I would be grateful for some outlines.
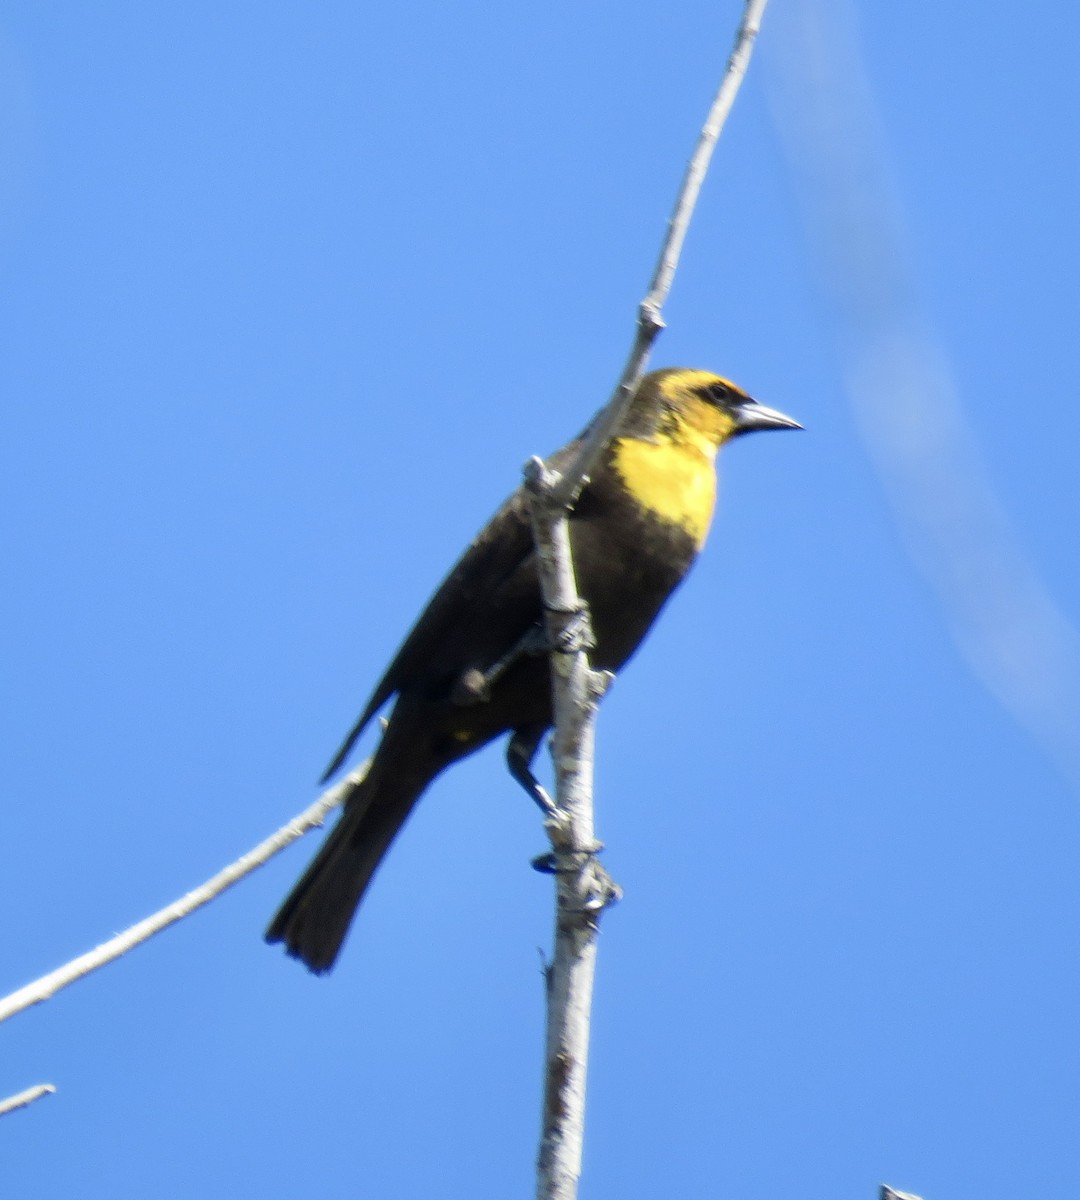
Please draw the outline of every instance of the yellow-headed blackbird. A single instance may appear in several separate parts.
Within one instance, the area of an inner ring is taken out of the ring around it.
[[[356,908],[378,865],[421,794],[443,769],[504,733],[511,734],[507,758],[512,775],[539,799],[539,789],[529,770],[534,753],[552,722],[550,671],[542,640],[543,616],[526,496],[519,488],[500,509],[444,581],[406,639],[326,773],[324,781],[340,767],[364,728],[387,701],[397,697],[366,777],[347,802],[342,817],[273,920],[266,935],[319,974],[333,966]],[[590,609],[595,645],[589,658],[596,669],[618,671],[641,642],[665,602],[685,576],[705,541],[714,508],[716,452],[729,439],[753,430],[799,428],[795,421],[758,403],[726,379],[703,371],[676,368],[655,371],[643,379],[629,412],[577,502],[569,520],[577,587]],[[549,460],[556,470],[568,462],[578,445],[574,441]]]

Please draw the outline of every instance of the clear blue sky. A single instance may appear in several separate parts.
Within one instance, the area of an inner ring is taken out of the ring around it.
[[[672,194],[738,20],[737,3],[482,5],[14,3],[0,17],[0,528],[3,536],[4,834],[0,844],[0,990],[11,990],[176,897],[311,801],[314,782],[421,603],[533,454],[553,449],[585,423],[618,374]],[[1075,787],[967,668],[938,597],[913,566],[851,412],[833,320],[772,106],[791,6],[776,0],[705,192],[654,362],[714,368],[805,423],[805,435],[748,439],[725,454],[719,518],[703,561],[602,709],[598,812],[609,868],[627,890],[601,944],[583,1197],[870,1198],[881,1180],[937,1200],[1061,1195],[1080,1172],[1080,805]],[[528,1196],[535,1156],[542,1016],[539,948],[550,945],[550,884],[526,865],[544,846],[536,815],[488,751],[434,787],[376,882],[336,972],[318,981],[260,940],[265,922],[314,849],[314,836],[208,909],[107,970],[0,1028],[0,1095],[51,1080],[60,1093],[1,1123],[0,1194],[38,1199]],[[1016,8],[918,0],[905,6],[861,5],[866,57],[907,222],[911,272],[927,324],[949,355],[979,452],[1027,555],[1068,616],[1079,622],[1076,364],[1078,15],[1062,5]]]

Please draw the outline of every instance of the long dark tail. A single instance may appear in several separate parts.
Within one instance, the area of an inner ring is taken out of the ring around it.
[[[378,762],[347,802],[343,815],[272,921],[265,936],[269,943],[283,942],[289,955],[299,958],[317,975],[328,971],[335,962],[357,908],[379,864],[427,784],[429,779],[387,778],[384,772],[375,773]]]

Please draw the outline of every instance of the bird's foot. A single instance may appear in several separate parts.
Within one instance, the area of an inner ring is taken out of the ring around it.
[[[597,841],[586,847],[548,852],[531,860],[532,867],[541,873],[557,875],[569,875],[587,871],[589,875],[585,896],[581,906],[583,912],[591,916],[596,915],[623,898],[623,891],[599,861],[598,856],[604,845]]]
[[[570,654],[582,651],[588,652],[595,648],[596,643],[592,627],[590,611],[586,603],[580,602],[572,608],[568,609],[548,607],[546,610],[559,616],[559,627],[554,636],[548,643],[548,649],[560,653]]]
[[[603,842],[595,841],[590,845],[571,850],[563,849],[535,856],[529,864],[540,873],[556,875],[571,873],[580,869],[585,860],[596,857],[604,848]]]

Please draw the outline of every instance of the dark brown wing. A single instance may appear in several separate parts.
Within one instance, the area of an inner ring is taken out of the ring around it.
[[[520,488],[511,495],[464,552],[415,623],[322,778],[323,783],[336,772],[375,713],[394,695],[414,685],[449,677],[458,678],[478,654],[487,668],[512,649],[540,615],[535,573],[532,533],[525,492]],[[549,466],[558,471],[570,460],[580,444],[580,435],[547,459]],[[524,597],[536,595],[534,604]]]
[[[368,723],[388,699],[412,685],[448,674],[459,674],[467,665],[462,659],[465,648],[459,631],[473,624],[478,610],[483,610],[486,598],[491,596],[532,557],[533,543],[524,493],[520,489],[511,496],[471,544],[432,597],[376,687],[368,703],[322,778],[324,782],[337,770]],[[522,608],[520,636],[535,617]]]

